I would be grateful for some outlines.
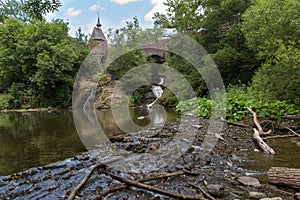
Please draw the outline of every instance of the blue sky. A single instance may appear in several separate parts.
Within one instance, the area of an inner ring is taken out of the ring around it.
[[[54,18],[62,19],[66,22],[69,22],[70,34],[74,36],[76,31],[80,26],[85,34],[91,33],[93,28],[97,22],[97,12],[99,12],[103,31],[106,32],[110,28],[116,29],[124,26],[126,20],[131,20],[135,16],[137,16],[139,20],[141,26],[145,28],[153,26],[153,22],[152,17],[155,12],[165,13],[166,8],[163,4],[164,0],[61,0],[62,6],[60,7],[58,12],[53,13],[49,13],[46,17],[47,20],[50,21]]]

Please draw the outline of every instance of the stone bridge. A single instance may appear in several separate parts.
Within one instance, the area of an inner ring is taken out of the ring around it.
[[[154,58],[155,59],[160,63],[161,63],[165,62],[168,58],[170,54],[170,52],[168,52],[168,46],[167,46],[169,39],[164,39],[153,42],[145,43],[141,45],[141,48],[146,55],[150,58]]]

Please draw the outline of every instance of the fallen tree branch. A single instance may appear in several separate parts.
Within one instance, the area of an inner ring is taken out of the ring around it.
[[[279,125],[293,133],[295,135],[299,137],[300,137],[300,134],[297,133],[290,128],[282,124]]]
[[[192,183],[189,182],[189,185],[193,186],[195,188],[199,189],[204,195],[205,196],[211,200],[217,200],[215,198],[211,196],[208,192],[205,191],[207,190],[205,190],[199,185]]]
[[[222,122],[224,122],[228,124],[228,125],[239,126],[237,127],[247,128],[251,128],[251,126],[242,124],[241,123],[226,121],[227,120],[222,120]]]
[[[292,134],[287,134],[285,135],[280,135],[270,136],[264,137],[264,139],[268,139],[283,138],[292,137],[296,137],[296,135]]]
[[[178,175],[186,174],[193,175],[200,175],[191,172],[185,169],[174,172],[165,174],[158,175],[153,177],[149,177],[137,180],[138,182],[142,183],[151,181],[161,179],[170,177]],[[119,190],[128,188],[129,186],[127,184],[124,184],[110,188],[99,195],[95,198],[94,199],[94,200],[98,200],[102,198],[108,194]]]
[[[253,128],[254,134],[253,132],[253,137],[257,142],[260,148],[267,154],[275,154],[275,151],[266,143],[263,140],[260,136],[263,135],[271,134],[272,130],[267,131],[269,132],[264,132],[257,118],[257,114],[250,108],[248,108],[249,112],[251,112],[252,113],[254,122],[257,127],[257,129]]]
[[[262,138],[260,136],[258,130],[254,128],[253,131],[254,129],[253,137],[257,142],[260,148],[267,154],[275,154],[275,152],[268,144],[264,142]]]
[[[258,130],[260,136],[261,135],[267,135],[272,133],[272,130],[268,130],[267,132],[264,132],[258,120],[256,112],[254,112],[250,107],[248,108],[249,112],[251,112],[253,116],[253,120]]]
[[[107,164],[114,162],[120,159],[118,158],[102,163],[98,163],[95,165],[94,165],[90,171],[82,180],[70,193],[70,195],[69,195],[67,200],[73,200],[75,198],[76,194],[84,185],[88,180],[95,169],[100,168],[105,168],[105,169],[107,168]]]
[[[203,200],[206,198],[203,198],[202,194],[191,195],[175,193],[159,188],[141,183],[136,181],[131,180],[106,172],[106,174],[111,176],[112,178],[128,185],[133,186],[144,189],[150,191],[165,195],[171,197],[183,199],[194,199]]]
[[[106,165],[102,163],[99,163],[95,165],[90,171],[82,180],[71,192],[70,195],[69,195],[67,200],[73,200],[75,198],[76,194],[87,181],[90,177],[94,170],[101,167],[102,168],[106,168]]]
[[[172,173],[163,174],[153,177],[151,177],[140,179],[137,181],[141,183],[147,182],[164,178],[167,178],[173,176],[184,174],[187,172],[183,170],[179,170],[181,171],[172,172]],[[95,198],[94,199],[94,200],[98,200],[102,198],[108,194],[119,190],[128,188],[129,186],[125,184],[121,185],[110,188],[99,195]]]
[[[300,119],[300,115],[285,115],[285,118],[288,119]]]

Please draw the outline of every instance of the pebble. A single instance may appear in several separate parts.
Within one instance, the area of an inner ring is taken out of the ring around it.
[[[300,193],[297,193],[294,195],[295,199],[296,200],[300,200]]]
[[[282,200],[282,198],[280,197],[276,197],[272,198],[262,198],[259,200]]]
[[[259,152],[259,150],[258,149],[254,149],[254,152]]]

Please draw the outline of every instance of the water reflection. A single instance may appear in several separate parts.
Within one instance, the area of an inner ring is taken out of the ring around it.
[[[43,112],[21,113],[15,113],[0,113],[0,175],[6,175],[32,167],[43,165],[70,157],[86,150],[85,149],[78,136],[75,128],[71,112],[59,112],[51,113]]]
[[[300,159],[294,159],[296,158],[300,158],[300,148],[295,144],[300,140],[296,137],[294,138],[287,138],[275,139],[271,139],[267,141],[269,145],[273,148],[276,153],[275,155],[268,155],[261,152],[250,152],[248,155],[248,162],[246,166],[248,169],[261,171],[265,171],[269,170],[270,167],[284,167],[299,168],[300,166]]]
[[[179,116],[177,112],[173,109],[166,109],[166,110],[155,107],[151,108],[146,108],[141,107],[137,108],[129,108],[129,112],[130,120],[127,116],[124,110],[117,110],[118,116],[119,126],[116,124],[116,120],[113,115],[112,110],[103,110],[97,112],[97,118],[106,136],[109,137],[121,134],[125,132],[135,132],[141,129],[140,127],[150,127],[161,124],[165,122],[169,122],[176,121]],[[131,120],[132,121],[139,126],[138,128],[129,125]],[[124,127],[123,129],[118,127]]]
[[[75,109],[73,112],[74,119],[79,136],[82,142],[87,149],[90,150],[95,148],[95,146],[108,141],[108,138],[114,136],[126,133],[133,133],[143,129],[167,122],[174,121],[178,118],[178,114],[172,109],[167,110],[159,108],[128,108],[122,109],[106,110],[99,110],[89,109],[85,110],[81,109]]]
[[[31,112],[17,113],[13,112],[7,113],[0,113],[0,176],[9,174],[30,168],[44,165],[71,157],[87,150],[83,144],[87,143],[93,146],[100,143],[108,137],[124,133],[116,124],[113,118],[111,110],[92,110],[90,117],[94,115],[94,121],[92,121],[82,113],[75,116],[73,121],[72,112],[67,111],[63,112],[55,112],[51,113],[45,112]],[[139,108],[133,109],[131,108],[129,112],[131,117],[134,122],[141,126],[147,126],[150,122],[150,115],[153,115],[154,123],[161,123],[162,118],[160,114],[144,108]],[[167,110],[167,121],[175,121],[177,117],[175,110]],[[74,122],[79,123],[81,128],[79,138]],[[103,130],[105,137],[99,138],[99,130]],[[126,123],[126,119],[123,123]]]

